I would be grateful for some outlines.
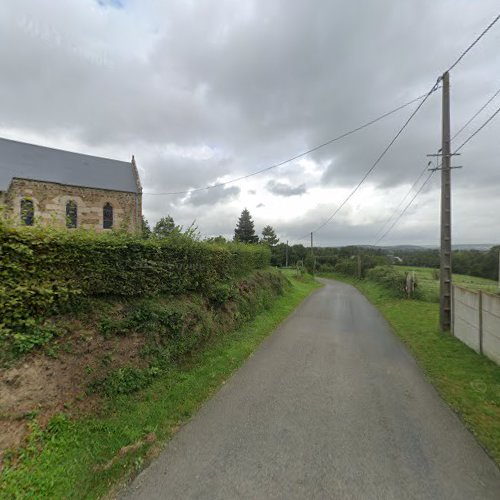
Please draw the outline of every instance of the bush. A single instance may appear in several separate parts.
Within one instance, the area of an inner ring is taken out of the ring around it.
[[[100,384],[103,392],[109,396],[113,396],[121,394],[127,394],[138,390],[148,385],[152,379],[156,374],[155,370],[148,369],[143,369],[131,366],[125,366],[113,372],[104,380],[99,384],[97,384],[92,388],[96,390]]]
[[[80,296],[109,296],[132,297],[162,294],[178,295],[193,292],[208,296],[212,295],[215,302],[223,300],[230,292],[225,286],[257,269],[268,267],[270,260],[270,250],[262,245],[227,244],[219,245],[200,242],[181,235],[170,238],[145,240],[137,236],[122,234],[97,234],[87,231],[65,231],[43,228],[14,227],[0,221],[0,335],[11,338],[16,333],[25,334],[49,315],[57,312]],[[113,325],[102,325],[109,328],[113,329]]]
[[[374,281],[382,285],[391,291],[396,297],[407,297],[406,290],[406,273],[402,272],[391,266],[379,266],[369,270],[367,273],[367,279]],[[413,298],[419,298],[421,294],[419,290],[416,287],[413,294]]]
[[[130,393],[148,385],[155,376],[168,370],[198,350],[212,338],[232,330],[240,324],[254,318],[256,314],[270,307],[275,299],[282,294],[288,282],[282,274],[274,271],[254,273],[238,283],[239,292],[223,308],[215,309],[209,306],[209,299],[193,296],[178,298],[170,300],[160,297],[141,299],[137,304],[124,312],[124,316],[116,320],[122,325],[127,325],[127,333],[136,332],[145,340],[141,350],[140,366],[128,365],[116,368],[104,376],[93,381],[88,389],[92,392],[101,392],[109,396]],[[120,329],[116,334],[124,334]]]
[[[343,259],[338,262],[334,267],[334,271],[337,273],[349,276],[357,277],[358,270],[357,261],[354,259]]]

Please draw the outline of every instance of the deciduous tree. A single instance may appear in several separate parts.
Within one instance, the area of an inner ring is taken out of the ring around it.
[[[175,233],[180,233],[180,228],[175,223],[173,218],[169,215],[165,216],[167,217],[162,217],[156,224],[153,230],[153,235],[158,238],[165,238]]]

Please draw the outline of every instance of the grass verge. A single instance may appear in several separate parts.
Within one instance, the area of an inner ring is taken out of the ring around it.
[[[439,315],[438,304],[417,300],[409,300],[394,298],[389,291],[380,285],[366,280],[356,280],[334,275],[325,276],[353,284],[381,311],[396,333],[410,349],[429,379],[449,406],[455,411],[500,467],[500,366],[478,354],[451,335],[444,335],[439,332]]]
[[[52,419],[46,429],[42,431],[34,419],[27,443],[15,462],[6,464],[0,477],[0,498],[99,498],[121,481],[143,468],[144,464],[158,453],[173,434],[178,430],[245,360],[265,337],[269,335],[318,285],[311,279],[297,279],[288,274],[292,285],[271,307],[241,328],[218,339],[179,368],[174,367],[145,389],[133,394],[110,398],[99,415],[74,421],[61,414]]]

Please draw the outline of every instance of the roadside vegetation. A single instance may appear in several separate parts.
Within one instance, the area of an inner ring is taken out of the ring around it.
[[[434,302],[439,302],[439,270],[421,267],[401,266],[397,266],[397,269],[403,272],[410,272],[415,273],[418,288],[426,300]],[[453,274],[453,283],[471,290],[483,290],[494,294],[499,293],[498,283],[490,279],[467,275],[457,274]]]
[[[0,479],[0,496],[7,498],[96,498],[105,494],[111,487],[140,469],[160,451],[166,442],[209,396],[213,394],[258,345],[299,303],[319,285],[310,278],[291,277],[287,279],[278,272],[269,272],[269,279],[279,284],[280,292],[266,298],[259,297],[264,278],[261,271],[256,289],[249,286],[249,280],[244,281],[247,295],[254,296],[255,314],[253,320],[250,313],[239,322],[237,327],[211,336],[209,341],[155,375],[143,387],[143,379],[123,370],[103,386],[102,403],[96,413],[73,417],[70,409],[55,414],[43,428],[34,411],[29,422],[30,431],[23,446],[6,454]],[[158,310],[160,303],[149,302],[145,310]],[[120,327],[113,335],[127,335]],[[241,308],[235,308],[244,315]],[[172,305],[165,310],[171,311]]]
[[[161,219],[151,232],[145,220],[143,234],[133,235],[118,231],[100,235],[84,230],[65,231],[49,227],[20,227],[0,218],[0,405],[0,498],[89,498],[102,496],[115,481],[137,470],[234,370],[258,344],[317,285],[312,279],[287,279],[281,272],[269,268],[272,228],[267,228],[261,245],[244,243],[253,234],[253,225],[248,213],[235,240],[201,241],[194,225],[185,230],[168,217]]]
[[[377,268],[368,271],[366,279],[359,279],[345,274],[331,273],[322,276],[341,280],[353,284],[381,311],[397,334],[412,352],[428,378],[433,384],[447,403],[458,415],[496,462],[500,466],[500,367],[485,357],[481,356],[449,334],[441,334],[439,330],[439,306],[436,300],[436,291],[435,276],[432,269],[417,269],[417,298],[406,300],[403,286],[404,271],[413,271],[413,268],[403,269],[399,267]],[[454,276],[455,282],[476,288],[487,288],[495,282],[467,276]]]

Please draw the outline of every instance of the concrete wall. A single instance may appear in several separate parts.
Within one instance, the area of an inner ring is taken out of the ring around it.
[[[453,329],[455,336],[467,345],[479,353],[481,349],[480,344],[480,296],[478,292],[474,292],[454,285]]]
[[[118,229],[122,228],[131,231],[139,230],[141,226],[142,200],[140,194],[91,188],[72,186],[54,183],[17,179],[13,179],[8,191],[5,196],[4,203],[11,217],[15,220],[21,220],[21,199],[30,198],[34,204],[35,219],[39,222],[64,226],[66,222],[66,203],[71,200],[77,203],[78,218],[77,227],[103,231],[103,208],[106,203],[110,203],[113,208],[113,228]]]
[[[500,365],[500,297],[485,293],[482,293],[482,316],[483,354],[485,355]]]
[[[459,339],[478,353],[483,354],[500,365],[500,296],[490,294],[480,291],[472,291],[453,285],[453,307],[452,311],[453,319],[453,334]]]

